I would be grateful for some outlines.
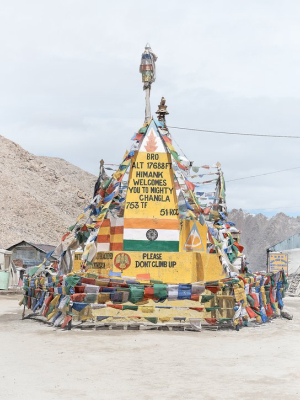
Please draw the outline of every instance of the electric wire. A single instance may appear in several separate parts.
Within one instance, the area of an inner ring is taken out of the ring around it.
[[[256,134],[250,133],[234,132],[220,131],[210,130],[191,128],[182,127],[170,126],[168,124],[168,128],[183,130],[211,133],[215,133],[231,135],[250,136],[260,137],[273,138],[281,138],[296,139],[300,139],[300,136],[284,135],[276,135]]]
[[[226,184],[227,182],[231,182],[241,180],[253,178],[263,176],[274,174],[280,173],[282,172],[289,171],[297,169],[300,169],[300,167],[293,167],[295,168],[290,168],[276,171],[260,174],[244,177],[232,179],[230,180],[226,180]]]
[[[267,210],[282,209],[296,209],[300,208],[300,206],[299,205],[295,206],[283,206],[285,205],[278,207],[273,207],[267,208],[263,207],[257,208],[253,208],[249,209],[245,208],[244,211],[248,211],[246,210],[252,211],[265,210],[263,211]],[[232,211],[231,209],[230,211]]]

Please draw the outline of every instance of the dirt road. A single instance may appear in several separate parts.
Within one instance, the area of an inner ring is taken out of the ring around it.
[[[17,303],[17,297],[0,296],[0,399],[44,400],[53,399],[182,399],[300,399],[300,347],[299,343],[300,327],[300,298],[285,298],[286,308],[295,315],[292,321],[280,319],[257,328],[243,328],[240,332],[232,331],[203,332],[111,331],[100,332],[86,331],[57,331],[51,327],[29,320],[21,320],[21,309]]]

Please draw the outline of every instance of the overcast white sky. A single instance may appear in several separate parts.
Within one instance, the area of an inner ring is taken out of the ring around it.
[[[100,158],[104,158],[106,162],[119,163],[132,135],[142,125],[144,117],[144,94],[138,69],[144,45],[149,42],[157,56],[157,78],[152,91],[152,113],[156,111],[161,95],[166,98],[170,114],[167,120],[169,125],[205,129],[281,135],[300,135],[300,81],[299,77],[300,55],[300,1],[254,0],[250,1],[218,0],[157,1],[125,0],[104,1],[98,0],[36,0],[10,0],[1,2],[0,25],[0,134],[21,144],[25,149],[38,155],[61,157],[97,175]],[[300,166],[300,139],[265,139],[172,130],[173,135],[188,157],[198,165],[221,162],[227,180],[245,176]],[[291,215],[300,215],[300,169],[275,175],[227,183],[228,208],[241,208],[253,212],[263,211],[267,214],[283,211]]]

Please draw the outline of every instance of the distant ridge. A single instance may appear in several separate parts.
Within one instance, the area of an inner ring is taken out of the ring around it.
[[[236,223],[237,228],[242,231],[241,238],[241,242],[245,247],[245,253],[252,270],[261,270],[266,268],[266,249],[275,244],[295,234],[300,232],[300,216],[296,217],[290,217],[283,213],[279,213],[271,218],[269,218],[262,214],[253,215],[242,210],[233,209],[229,214],[229,220]]]
[[[0,135],[0,248],[5,248],[22,240],[37,243],[42,243],[54,245],[58,244],[67,227],[71,225],[83,208],[87,205],[91,198],[96,177],[86,172],[62,159],[56,158],[36,156],[26,151],[22,147]]]

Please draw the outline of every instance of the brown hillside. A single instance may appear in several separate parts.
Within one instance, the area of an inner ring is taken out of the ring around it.
[[[5,248],[21,240],[25,240],[37,243],[57,244],[67,227],[71,225],[81,211],[89,202],[91,198],[96,177],[59,158],[43,157],[36,156],[26,151],[17,144],[0,135],[0,248]]]

